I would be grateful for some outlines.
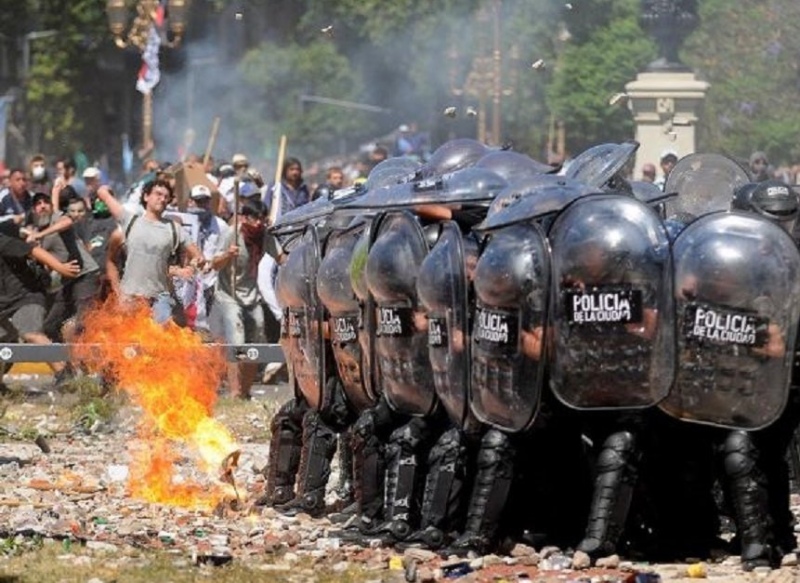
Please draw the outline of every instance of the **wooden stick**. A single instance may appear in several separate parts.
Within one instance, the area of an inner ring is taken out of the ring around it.
[[[239,215],[240,193],[240,180],[238,176],[234,180],[234,204],[233,223],[234,243],[238,245],[239,237]],[[234,258],[231,268],[231,296],[235,298],[236,279],[236,264],[237,258]]]
[[[215,143],[219,128],[220,124],[220,117],[216,116],[213,121],[208,143],[206,150],[204,154],[203,163],[204,169],[207,164],[212,152]]]
[[[282,168],[284,161],[286,146],[286,135],[282,135],[280,141],[273,188],[269,217],[269,225],[274,225],[280,212],[281,198],[281,190]]]

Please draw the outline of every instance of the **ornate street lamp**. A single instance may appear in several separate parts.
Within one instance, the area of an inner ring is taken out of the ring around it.
[[[152,129],[152,89],[157,82],[158,52],[161,45],[175,47],[180,44],[185,31],[189,0],[168,0],[166,21],[162,10],[161,3],[157,0],[139,0],[135,2],[136,15],[128,26],[129,9],[133,4],[124,0],[106,0],[106,9],[109,28],[114,37],[115,44],[122,49],[132,45],[141,53],[146,66],[155,65],[155,82],[136,86],[143,95],[143,109],[142,150],[140,156],[144,155],[153,148]],[[166,38],[165,24],[172,34],[171,40]]]

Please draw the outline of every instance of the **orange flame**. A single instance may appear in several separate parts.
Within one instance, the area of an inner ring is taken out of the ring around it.
[[[239,447],[230,431],[212,417],[218,386],[225,368],[225,359],[221,348],[205,344],[196,333],[170,322],[163,326],[152,319],[149,306],[142,302],[121,305],[114,298],[87,314],[84,322],[85,330],[73,349],[73,357],[93,371],[113,375],[118,385],[143,412],[137,432],[147,447],[132,451],[132,462],[129,469],[128,489],[132,496],[149,501],[184,507],[211,509],[231,494],[232,487],[217,480],[223,458]],[[184,457],[187,450],[196,458],[200,467],[211,479],[211,484],[204,485],[177,480],[176,461]]]

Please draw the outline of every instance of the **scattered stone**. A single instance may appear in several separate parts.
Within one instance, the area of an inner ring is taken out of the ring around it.
[[[544,546],[539,552],[540,558],[544,559],[548,558],[550,555],[561,552],[560,548],[556,546]]]
[[[600,558],[596,561],[595,565],[599,568],[614,569],[618,568],[620,563],[620,559],[618,555],[614,554],[607,557]]]
[[[798,557],[796,553],[788,553],[782,557],[781,563],[781,567],[794,567],[798,565]]]
[[[333,565],[332,570],[339,573],[346,571],[349,568],[350,564],[348,561],[341,561]]]
[[[760,577],[765,577],[769,576],[772,571],[771,567],[765,566],[761,566],[754,568],[752,572],[755,576]]]
[[[532,547],[524,544],[518,543],[511,549],[510,554],[511,557],[522,557],[535,555],[537,554],[536,550]],[[557,547],[546,547],[542,551],[541,555],[544,559],[547,555],[544,554],[545,549],[552,548],[558,550]]]
[[[113,544],[95,540],[91,540],[86,542],[86,548],[91,550],[103,552],[109,552],[113,553],[119,550],[117,546]]]
[[[403,552],[403,557],[405,561],[414,560],[423,563],[436,559],[439,556],[434,552],[426,549],[418,548],[408,548]]]
[[[484,558],[482,557],[477,557],[479,558],[472,559],[469,563],[470,568],[474,570],[479,570],[483,569],[484,563]]]
[[[503,559],[497,555],[492,554],[482,557],[484,567],[488,567],[500,564],[503,562]]]
[[[588,554],[582,551],[578,550],[574,554],[572,558],[571,568],[578,570],[587,569],[591,566],[591,559]]]

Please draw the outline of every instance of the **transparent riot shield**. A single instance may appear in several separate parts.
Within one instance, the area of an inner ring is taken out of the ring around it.
[[[539,408],[545,365],[547,298],[549,287],[549,252],[546,238],[538,225],[530,222],[511,225],[489,233],[476,265],[473,282],[476,298],[472,321],[470,405],[475,416],[481,421],[509,432],[523,431],[531,425]]]
[[[375,219],[370,247],[366,262],[366,282],[375,303],[375,319],[373,326],[375,363],[379,371],[382,389],[387,401],[396,410],[407,415],[424,416],[432,412],[437,402],[427,343],[428,329],[424,311],[419,303],[416,288],[417,274],[428,249],[423,229],[415,216],[407,211],[395,211],[386,213]]]
[[[328,237],[323,258],[317,275],[317,289],[319,297],[328,312],[329,335],[333,353],[346,396],[357,411],[361,411],[375,404],[374,394],[369,391],[364,380],[365,371],[363,365],[365,357],[358,335],[365,333],[363,327],[362,307],[352,287],[350,270],[354,249],[364,229],[362,224],[356,227],[332,232]]]
[[[464,427],[469,410],[468,393],[470,374],[470,350],[469,337],[467,259],[464,239],[457,224],[451,220],[442,224],[439,238],[422,263],[417,280],[417,288],[420,300],[427,313],[429,355],[436,392],[450,418],[457,427]],[[474,239],[470,239],[473,250],[473,260],[476,252]]]
[[[578,409],[621,409],[650,407],[661,401],[669,392],[674,372],[674,311],[670,292],[671,268],[668,238],[659,217],[648,205],[628,196],[603,193],[578,200],[560,214],[551,227],[549,237],[553,252],[553,294],[550,319],[553,331],[554,348],[550,384],[557,397],[568,406]]]
[[[315,227],[308,227],[298,242],[294,244],[284,264],[279,267],[276,283],[276,294],[284,313],[280,341],[292,376],[298,388],[313,409],[322,409],[326,404],[325,385],[327,370],[325,338],[323,332],[323,308],[316,291],[316,278],[320,262],[320,246]]]
[[[751,181],[746,170],[734,160],[723,155],[711,153],[693,153],[679,160],[667,178],[664,188],[665,193],[678,193],[677,198],[670,200],[667,206],[669,215],[679,213],[688,213],[697,216],[716,211],[727,210],[737,189]]]
[[[780,227],[756,215],[733,212],[708,214],[689,224],[678,236],[673,245],[677,339],[677,373],[672,393],[661,405],[663,410],[679,419],[733,429],[760,429],[775,421],[783,411],[788,395],[800,305],[800,255],[792,238]]]

